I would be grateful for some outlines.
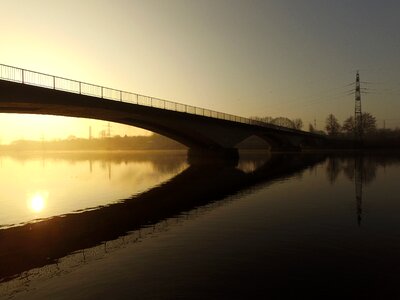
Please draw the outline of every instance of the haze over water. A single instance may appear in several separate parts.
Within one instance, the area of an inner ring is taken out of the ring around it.
[[[189,165],[183,152],[166,152],[149,153],[48,153],[1,155],[0,241],[2,246],[0,253],[0,297],[16,299],[89,298],[101,297],[130,299],[179,298],[203,299],[264,298],[280,299],[285,296],[298,297],[303,295],[324,298],[348,296],[359,298],[390,299],[400,295],[397,286],[399,269],[400,229],[398,225],[400,156],[375,154],[292,154],[270,155],[264,153],[242,155],[239,165]],[[10,183],[17,182],[18,188]]]

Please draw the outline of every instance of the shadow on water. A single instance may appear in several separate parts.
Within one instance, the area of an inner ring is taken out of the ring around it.
[[[192,210],[224,199],[241,191],[282,178],[294,175],[326,159],[324,155],[305,155],[281,154],[271,156],[268,160],[261,162],[255,159],[251,159],[246,162],[239,162],[238,168],[220,163],[216,165],[206,164],[200,164],[192,165],[175,177],[159,186],[140,194],[119,202],[93,210],[59,216],[39,222],[26,224],[22,226],[0,230],[0,242],[2,246],[0,250],[0,281],[6,281],[23,272],[32,269],[55,263],[61,258],[79,250],[92,247],[125,235],[130,232],[137,230]]]

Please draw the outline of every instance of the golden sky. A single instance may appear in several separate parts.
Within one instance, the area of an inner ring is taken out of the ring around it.
[[[306,126],[316,119],[318,128],[322,129],[326,116],[333,112],[340,121],[354,113],[354,98],[345,94],[352,87],[346,85],[354,81],[356,70],[360,70],[361,79],[369,82],[370,94],[363,95],[363,109],[374,114],[380,123],[387,119],[387,126],[399,126],[400,65],[399,6],[397,1],[387,0],[383,6],[380,1],[274,0],[265,1],[209,0],[150,0],[146,1],[132,0],[70,0],[0,1],[2,14],[0,21],[0,63],[64,77],[243,116],[286,116],[290,118],[302,118]],[[0,127],[8,129],[0,132],[0,139],[3,143],[20,138],[49,139],[64,138],[70,135],[88,137],[88,127],[92,125],[94,137],[107,126],[106,122],[78,119],[0,114]],[[146,134],[142,130],[120,125],[112,124],[112,134]]]

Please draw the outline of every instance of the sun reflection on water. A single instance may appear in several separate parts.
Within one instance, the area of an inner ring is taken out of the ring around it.
[[[29,207],[33,212],[38,213],[43,211],[46,205],[46,201],[47,195],[44,193],[40,193],[38,192],[31,196],[29,200]]]

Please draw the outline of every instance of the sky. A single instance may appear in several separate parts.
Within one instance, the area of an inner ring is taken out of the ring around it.
[[[354,95],[346,95],[354,87],[355,73],[359,70],[363,88],[367,88],[366,94],[362,94],[362,110],[374,114],[381,128],[385,119],[386,127],[400,126],[400,17],[400,2],[392,0],[379,1],[365,0],[263,0],[145,0],[81,0],[59,1],[55,0],[17,1],[0,0],[2,15],[0,19],[0,64],[4,64],[160,98],[246,117],[259,116],[301,118],[307,131],[308,124],[316,122],[318,129],[323,129],[326,118],[331,112],[341,121],[354,114]],[[87,138],[90,125],[94,136],[107,127],[107,122],[59,117],[0,114],[0,143],[22,138],[41,139],[65,138],[71,135]],[[139,129],[112,123],[112,134],[130,135],[149,134]]]

